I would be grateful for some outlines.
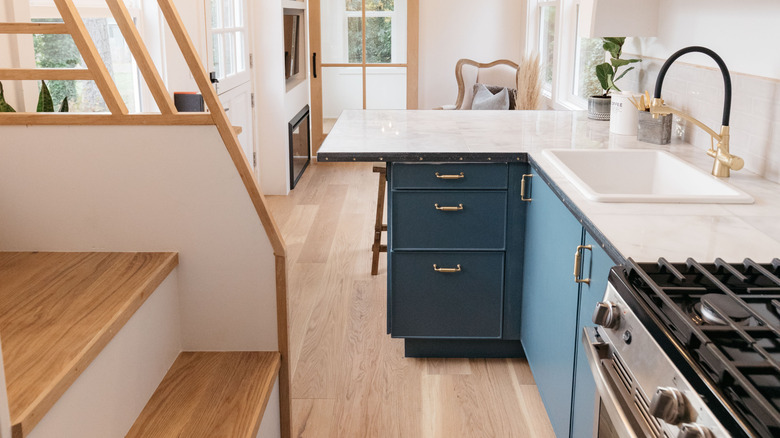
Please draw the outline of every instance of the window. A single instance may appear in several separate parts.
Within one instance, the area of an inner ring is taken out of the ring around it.
[[[372,64],[393,63],[393,17],[395,13],[395,0],[365,0],[366,28],[366,63]],[[362,0],[346,0],[346,6],[348,63],[362,63],[363,52],[362,31],[363,18],[362,13]]]
[[[546,99],[549,107],[557,109],[586,109],[588,96],[602,93],[600,85],[595,75],[595,65],[604,62],[605,56],[600,38],[581,38],[578,33],[579,0],[561,0],[555,1],[529,0],[529,17],[535,17],[529,28],[528,49],[538,51],[542,64],[543,95]]]
[[[221,80],[246,71],[247,67],[246,33],[244,19],[244,0],[211,0],[211,7],[210,14],[211,18],[212,56],[212,70],[216,73],[217,79]]]
[[[539,5],[539,33],[538,42],[539,40],[538,50],[542,67],[542,79],[543,89],[549,97],[552,88],[555,60],[554,56],[555,52],[555,44],[556,6],[555,2],[546,2]]]
[[[141,112],[141,78],[135,61],[117,25],[105,3],[100,7],[94,7],[93,2],[88,2],[90,7],[78,8],[94,43],[130,112]],[[82,58],[70,35],[35,34],[33,38],[36,64],[38,68],[86,68]],[[68,98],[70,112],[107,112],[108,110],[100,92],[93,81],[47,81],[56,110],[64,98]],[[33,22],[63,22],[52,0],[31,0],[31,14]],[[134,20],[141,15],[138,1],[127,1],[127,5]],[[84,2],[75,1],[77,6]]]

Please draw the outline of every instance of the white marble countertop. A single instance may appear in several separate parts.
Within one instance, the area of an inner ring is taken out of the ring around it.
[[[418,161],[415,155],[430,153],[452,154],[451,160],[457,161],[460,154],[467,160],[477,154],[484,160],[494,154],[528,154],[551,179],[568,199],[623,257],[642,262],[656,261],[660,256],[677,263],[691,257],[701,262],[712,262],[717,256],[729,262],[738,262],[748,257],[765,264],[780,255],[780,186],[747,171],[732,172],[728,182],[750,194],[755,200],[755,204],[695,204],[603,203],[587,200],[540,151],[553,148],[576,149],[655,149],[666,150],[696,166],[709,172],[713,161],[703,151],[687,143],[673,141],[672,145],[660,146],[637,141],[636,137],[609,134],[607,122],[589,120],[584,112],[552,111],[369,111],[344,111],[319,151],[320,161],[350,161],[354,159],[384,161]],[[739,155],[739,145],[733,145],[732,152]]]

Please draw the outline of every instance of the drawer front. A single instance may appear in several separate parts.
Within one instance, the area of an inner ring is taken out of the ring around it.
[[[504,253],[499,252],[465,252],[461,253],[447,252],[428,252],[424,253],[393,253],[391,271],[392,336],[397,337],[434,338],[501,338],[503,304]],[[460,264],[459,272],[439,272],[434,269],[434,264],[440,269],[457,270]]]
[[[402,191],[392,193],[391,246],[392,250],[411,249],[494,249],[503,250],[505,246],[505,239],[507,196],[506,192],[494,191]]]
[[[390,181],[392,189],[448,189],[452,190],[469,189],[507,189],[508,167],[506,163],[486,164],[476,163],[454,164],[415,164],[400,163],[393,164]]]

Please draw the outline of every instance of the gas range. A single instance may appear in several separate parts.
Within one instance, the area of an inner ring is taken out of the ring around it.
[[[630,259],[625,267],[612,268],[607,294],[594,313],[594,322],[600,324],[593,345],[600,348],[602,368],[606,361],[619,362],[629,376],[638,380],[635,384],[646,399],[643,428],[650,425],[649,436],[668,437],[780,437],[780,258],[769,264],[759,264],[747,259],[741,264],[729,264],[718,258],[714,263],[702,264],[690,259],[683,263],[671,263],[661,258],[657,263],[636,263]],[[642,340],[643,335],[651,337],[652,341]]]

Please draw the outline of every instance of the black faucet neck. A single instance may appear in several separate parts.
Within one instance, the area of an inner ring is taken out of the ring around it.
[[[711,57],[719,67],[724,79],[724,89],[725,93],[724,106],[722,120],[722,126],[729,126],[732,91],[732,87],[730,74],[722,58],[713,51],[707,48],[699,46],[692,46],[681,49],[670,56],[660,69],[655,87],[654,98],[660,98],[664,79],[668,69],[678,58],[685,54],[693,52],[703,53]]]

